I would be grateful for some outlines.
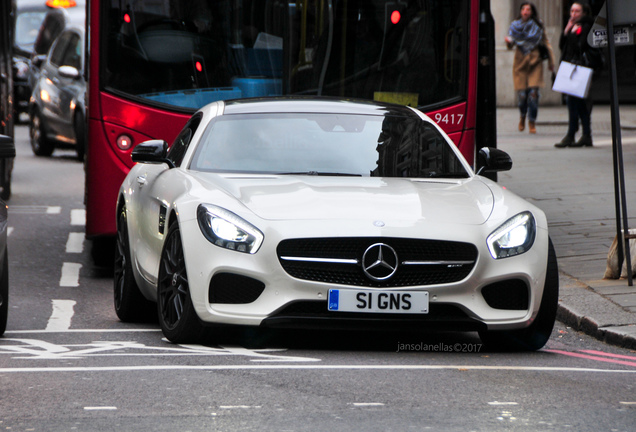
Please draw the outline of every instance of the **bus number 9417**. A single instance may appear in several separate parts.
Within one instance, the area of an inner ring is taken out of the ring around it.
[[[462,120],[463,120],[464,114],[448,114],[436,113],[434,116],[436,123],[440,124],[442,123],[447,125],[449,124],[453,125],[457,125],[461,124]]]

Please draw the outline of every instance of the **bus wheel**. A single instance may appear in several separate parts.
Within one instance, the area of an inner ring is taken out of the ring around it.
[[[86,151],[86,147],[85,124],[83,115],[79,112],[77,112],[74,117],[74,129],[76,141],[76,147],[77,157],[79,161],[83,161]]]
[[[43,128],[39,112],[37,110],[32,113],[29,128],[31,146],[34,154],[38,156],[49,156],[53,153],[54,147],[52,143],[46,138]]]

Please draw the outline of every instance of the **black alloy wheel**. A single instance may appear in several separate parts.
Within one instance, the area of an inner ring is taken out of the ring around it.
[[[126,322],[145,322],[154,319],[155,310],[154,305],[142,295],[135,281],[131,264],[126,208],[123,206],[118,215],[116,245],[114,265],[114,305],[116,313],[120,320]]]
[[[166,338],[175,343],[193,342],[202,336],[203,327],[195,311],[191,299],[183,247],[178,223],[173,223],[168,231],[161,256],[158,280],[158,312],[160,325]]]

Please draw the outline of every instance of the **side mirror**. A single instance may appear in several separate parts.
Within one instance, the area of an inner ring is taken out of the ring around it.
[[[58,70],[60,75],[63,77],[73,79],[77,79],[81,76],[77,68],[70,66],[60,66]]]
[[[39,55],[34,55],[31,59],[31,63],[35,68],[40,69],[45,60],[46,60],[47,56],[43,54],[37,54]]]
[[[513,163],[509,155],[505,151],[490,147],[484,147],[479,150],[477,160],[477,174],[486,173],[491,172],[489,173],[511,170]]]
[[[167,159],[168,143],[163,140],[149,140],[141,143],[134,148],[132,152],[132,160],[136,163],[167,163],[173,169],[175,166],[171,160]]]
[[[16,155],[15,147],[13,138],[5,135],[0,135],[0,158],[14,158]]]

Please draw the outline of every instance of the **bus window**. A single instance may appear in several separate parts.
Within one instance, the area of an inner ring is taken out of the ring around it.
[[[102,44],[105,69],[101,76],[101,88],[141,99],[146,103],[170,105],[193,110],[213,101],[237,98],[297,94],[361,98],[403,103],[421,108],[459,99],[466,97],[468,43],[464,40],[467,36],[469,3],[463,0],[397,0],[333,0],[328,8],[322,0],[290,2],[284,0],[228,2],[205,0],[164,3],[148,0],[104,2],[106,37]]]

